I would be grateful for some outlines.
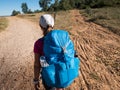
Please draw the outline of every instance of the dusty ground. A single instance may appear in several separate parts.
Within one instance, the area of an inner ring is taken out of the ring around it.
[[[72,12],[73,20],[71,21],[75,22],[73,24],[73,29],[71,32],[70,30],[72,38],[75,44],[75,47],[78,52],[79,56],[81,59],[81,70],[80,68],[81,73],[80,77],[76,79],[76,80],[73,85],[72,85],[67,89],[74,90],[120,90],[120,36],[114,34],[107,29],[103,28],[102,27],[91,22],[85,22],[85,19],[78,13],[80,12],[75,10],[73,11]]]
[[[72,16],[71,21],[73,22],[72,26],[72,30],[70,31],[71,37],[75,43],[75,47],[78,52],[79,56],[81,59],[81,74],[70,87],[69,87],[65,90],[120,90],[120,36],[114,34],[108,30],[100,26],[90,22],[85,22],[84,18],[80,15],[78,11],[75,10],[70,12]],[[41,30],[40,32],[39,26],[29,21],[21,19],[14,17],[10,17],[9,20],[10,21],[9,26],[6,31],[0,33],[0,85],[0,90],[34,90],[33,87],[32,81],[33,75],[33,54],[32,49],[33,51],[33,45],[36,39],[37,40],[41,35]],[[43,90],[43,88],[40,89]]]
[[[32,67],[33,61],[33,47],[35,40],[36,40],[41,36],[41,32],[39,26],[35,25],[35,24],[28,21],[24,20],[14,17],[10,17],[8,18],[9,22],[9,26],[6,31],[1,32],[0,35],[0,90],[33,90],[33,86],[31,82],[32,82],[33,74],[33,65]]]

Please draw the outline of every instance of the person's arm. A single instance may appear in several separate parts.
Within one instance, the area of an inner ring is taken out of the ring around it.
[[[40,59],[40,54],[36,53],[34,53],[34,60],[35,58],[34,63],[34,78],[35,80],[39,80],[40,72],[41,67],[40,64],[39,57]]]
[[[40,59],[40,54],[36,53],[34,53],[34,60],[35,58],[34,63],[34,81],[35,87],[34,85],[35,89],[36,90],[40,90],[39,77],[40,79],[39,75],[40,77],[40,68],[41,70],[40,64],[39,57]]]

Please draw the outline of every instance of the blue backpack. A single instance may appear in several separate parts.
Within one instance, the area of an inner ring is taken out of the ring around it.
[[[47,63],[50,65],[46,67],[43,67],[42,70],[42,77],[46,84],[51,87],[63,88],[69,86],[79,74],[79,68],[80,60],[76,57],[74,56],[75,52],[73,43],[70,38],[68,32],[63,30],[53,30],[47,34],[44,39],[44,49],[43,49],[45,57],[46,57]]]

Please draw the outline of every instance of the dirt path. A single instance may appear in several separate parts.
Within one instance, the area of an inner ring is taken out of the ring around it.
[[[33,76],[33,66],[32,68],[33,60],[33,48],[35,40],[36,40],[41,36],[41,32],[39,26],[34,24],[34,23],[14,17],[10,17],[8,18],[9,22],[9,25],[6,31],[0,33],[0,90],[33,90],[33,87],[31,83],[31,80]]]

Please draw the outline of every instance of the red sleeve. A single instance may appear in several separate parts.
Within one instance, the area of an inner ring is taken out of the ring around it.
[[[42,55],[43,55],[43,39],[41,39],[43,38],[39,39],[35,42],[34,47],[34,53],[38,53]]]

